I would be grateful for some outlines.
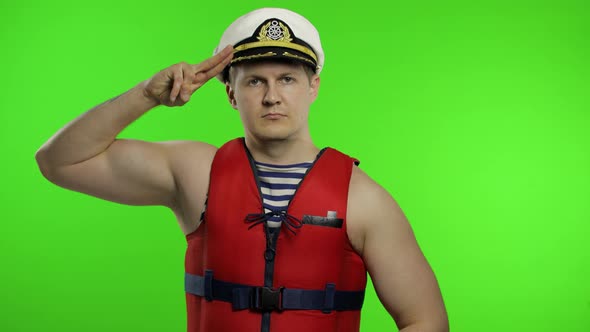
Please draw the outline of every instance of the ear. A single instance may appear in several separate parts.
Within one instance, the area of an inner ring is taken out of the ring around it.
[[[226,83],[226,93],[228,97],[228,100],[233,108],[237,110],[237,105],[235,97],[235,93],[233,89],[229,83],[227,81]]]
[[[319,91],[320,83],[320,78],[318,75],[314,74],[311,78],[310,83],[310,95],[312,99],[312,103],[316,99]]]

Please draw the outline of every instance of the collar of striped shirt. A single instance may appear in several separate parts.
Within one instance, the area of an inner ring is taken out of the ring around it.
[[[293,197],[298,186],[308,169],[313,165],[313,161],[286,165],[276,165],[265,163],[255,162],[260,184],[265,212],[269,212],[272,210],[285,210]],[[280,220],[278,216],[273,216],[268,221],[269,226],[280,226]]]

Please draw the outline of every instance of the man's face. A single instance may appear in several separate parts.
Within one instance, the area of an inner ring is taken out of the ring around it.
[[[247,135],[253,136],[260,140],[279,140],[303,138],[309,136],[308,121],[309,107],[316,97],[319,85],[319,78],[316,74],[309,78],[303,66],[276,62],[258,62],[256,63],[245,63],[231,69],[230,80],[226,87],[229,100],[233,108],[238,110]]]

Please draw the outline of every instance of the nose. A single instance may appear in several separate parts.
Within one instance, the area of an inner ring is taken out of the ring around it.
[[[267,85],[267,89],[263,99],[263,104],[266,106],[270,106],[279,105],[281,102],[280,97],[274,84],[270,83]]]

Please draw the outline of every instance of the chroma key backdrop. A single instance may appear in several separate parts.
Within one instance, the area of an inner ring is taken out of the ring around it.
[[[422,250],[437,275],[453,332],[523,332],[590,332],[590,20],[590,7],[586,1],[374,1],[342,2],[309,0],[291,1],[43,1],[1,1],[0,6],[1,84],[0,131],[2,182],[0,189],[0,331],[119,332],[142,331],[184,332],[186,328],[183,270],[186,241],[171,210],[157,206],[125,206],[57,187],[42,176],[33,157],[38,148],[65,124],[99,103],[123,93],[160,70],[181,61],[198,63],[211,55],[224,29],[237,17],[258,7],[285,7],[304,15],[319,29],[326,55],[319,96],[310,111],[311,134],[317,147],[331,146],[361,160],[360,167],[393,196],[407,215]],[[222,84],[211,80],[182,108],[157,107],[126,128],[118,137],[151,141],[198,140],[217,145],[244,134],[237,112],[230,107]],[[396,331],[395,324],[369,284],[362,313],[361,332]]]

